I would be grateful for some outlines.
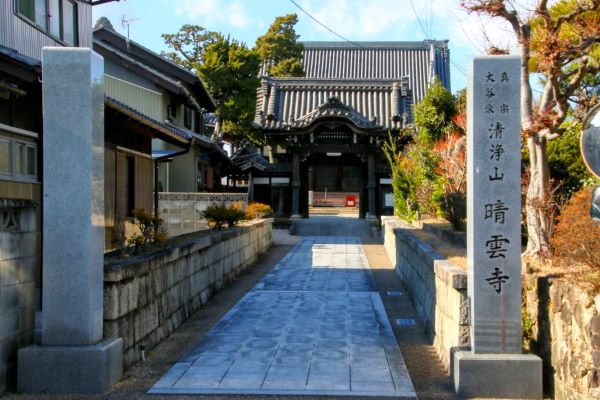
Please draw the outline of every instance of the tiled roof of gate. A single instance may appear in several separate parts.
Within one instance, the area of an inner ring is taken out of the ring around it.
[[[374,121],[374,125],[381,126],[385,129],[400,129],[400,121],[394,122],[392,113],[392,97],[393,81],[386,81],[336,82],[329,80],[277,80],[277,98],[274,110],[275,120],[266,119],[263,126],[268,129],[277,129],[297,125],[297,122],[307,118],[328,102],[330,98],[337,98],[345,105],[350,107],[369,121]],[[402,104],[399,104],[400,113],[402,113]]]
[[[304,66],[306,75],[302,78],[276,78],[266,77],[262,87],[258,89],[256,123],[261,129],[278,130],[297,126],[296,121],[304,118],[334,97],[383,129],[399,129],[403,122],[398,118],[404,113],[408,114],[410,119],[411,104],[419,101],[424,96],[427,86],[435,76],[450,90],[449,59],[448,41],[423,41],[419,42],[304,42]],[[394,86],[398,87],[394,95]]]
[[[435,55],[434,65],[435,73],[444,85],[449,88],[450,83],[449,70],[449,58],[448,41],[421,41],[414,42],[304,42],[304,65],[306,78],[353,79],[362,79],[366,80],[379,79],[394,80],[399,81],[403,76],[408,76],[416,101],[423,97],[427,82],[430,80],[430,63],[432,51]]]

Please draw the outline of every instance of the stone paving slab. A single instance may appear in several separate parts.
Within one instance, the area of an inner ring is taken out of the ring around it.
[[[358,237],[306,237],[250,292],[228,312],[182,360],[174,365],[151,389],[148,393],[172,394],[244,394],[376,396],[415,396],[414,390]]]

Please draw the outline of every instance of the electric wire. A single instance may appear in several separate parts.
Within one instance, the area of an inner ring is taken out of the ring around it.
[[[426,40],[429,40],[429,36],[426,31],[421,21],[415,8],[412,0],[410,0],[410,2],[413,12],[422,31],[424,35]]]
[[[352,41],[342,36],[321,22],[313,16],[307,11],[303,8],[297,3],[293,0],[288,0],[294,5],[305,14],[321,26],[333,34],[341,39],[358,47],[363,48],[365,47],[361,45],[360,44]]]

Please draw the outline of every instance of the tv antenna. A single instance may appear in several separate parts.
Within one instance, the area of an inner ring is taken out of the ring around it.
[[[127,39],[126,37],[127,46],[129,49],[130,35],[130,24],[135,21],[140,19],[138,18],[126,19],[126,17],[127,16],[123,15],[121,21],[122,26],[127,32]]]

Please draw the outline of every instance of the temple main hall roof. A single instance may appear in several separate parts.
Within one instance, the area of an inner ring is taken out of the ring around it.
[[[351,108],[371,124],[372,129],[385,130],[398,130],[410,117],[412,104],[419,101],[424,95],[428,84],[435,78],[439,79],[446,88],[450,89],[449,58],[448,41],[424,41],[416,42],[304,42],[304,58],[305,78],[275,78],[264,76],[257,94],[257,108],[255,122],[257,128],[269,130],[290,130],[307,128],[300,121],[314,120],[314,116],[319,114],[318,109],[334,97],[344,105]]]

